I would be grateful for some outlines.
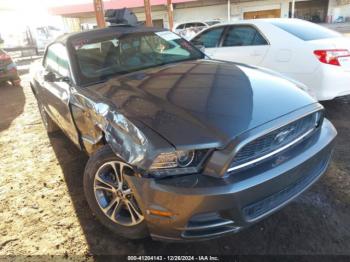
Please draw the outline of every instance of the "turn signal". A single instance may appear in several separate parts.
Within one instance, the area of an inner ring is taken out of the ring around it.
[[[147,213],[151,215],[153,215],[165,217],[171,217],[174,215],[170,212],[157,210],[147,210]]]

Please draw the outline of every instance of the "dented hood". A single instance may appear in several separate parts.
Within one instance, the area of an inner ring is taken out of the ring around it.
[[[167,65],[149,69],[114,78],[103,84],[89,87],[91,91],[96,92],[99,96],[115,106],[117,111],[123,114],[130,120],[138,120],[153,130],[177,148],[185,149],[189,148],[222,147],[226,145],[236,136],[246,131],[315,102],[313,99],[300,90],[292,83],[286,80],[250,67],[236,64],[209,60],[200,60]]]

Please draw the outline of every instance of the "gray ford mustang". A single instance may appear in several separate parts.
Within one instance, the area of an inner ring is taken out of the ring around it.
[[[62,36],[48,47],[41,63],[37,63],[32,69],[31,87],[37,100],[44,125],[49,133],[60,129],[82,150],[90,155],[84,174],[84,191],[89,205],[102,224],[121,236],[134,239],[151,235],[154,239],[171,240],[191,240],[211,238],[239,231],[279,209],[312,185],[327,169],[337,131],[325,117],[323,107],[290,81],[249,66],[212,60],[185,40],[168,31],[151,28],[124,26],[115,26],[107,28]]]

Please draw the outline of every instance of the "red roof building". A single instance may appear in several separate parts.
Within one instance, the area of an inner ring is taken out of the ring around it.
[[[230,21],[250,18],[279,17],[286,18],[290,16],[291,12],[291,4],[292,0],[223,0],[173,0],[175,25],[180,23],[189,22],[204,22],[212,20]],[[80,4],[65,5],[52,7],[49,10],[50,14],[62,16],[65,23],[70,28],[70,32],[74,26],[74,30],[89,29],[95,26],[96,22],[93,5],[93,0],[88,0]],[[307,20],[311,13],[320,16],[320,22],[328,22],[331,11],[331,7],[336,0],[306,0],[304,1],[296,1],[295,8],[297,17]],[[118,9],[126,7],[132,9],[140,22],[145,21],[144,6],[144,0],[104,0],[104,9]],[[168,27],[167,0],[150,0],[152,7],[152,17],[154,25],[160,27]]]

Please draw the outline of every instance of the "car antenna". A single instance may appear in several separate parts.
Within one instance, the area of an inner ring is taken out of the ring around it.
[[[126,8],[122,8],[124,9],[110,9],[106,10],[105,15],[105,21],[108,22],[110,27],[113,26],[136,26],[139,24],[136,15],[130,10]]]

